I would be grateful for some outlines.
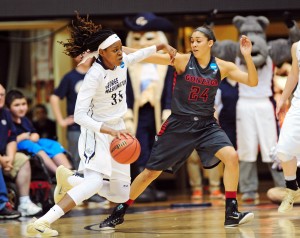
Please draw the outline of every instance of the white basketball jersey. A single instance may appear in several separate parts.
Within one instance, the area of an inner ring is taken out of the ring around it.
[[[273,63],[270,57],[267,57],[266,64],[262,67],[257,70],[258,76],[258,85],[255,87],[251,87],[245,84],[239,84],[239,96],[241,97],[256,98],[269,97],[273,95],[272,88],[272,83],[274,70]],[[241,64],[240,62],[240,58],[236,58],[236,63],[239,68],[245,72],[247,72],[246,66]]]
[[[100,63],[96,61],[92,66],[85,76],[83,83],[78,94],[75,108],[74,119],[76,123],[87,129],[97,132],[99,132],[103,122],[111,121],[123,117],[127,110],[126,95],[127,71],[128,65],[136,63],[148,57],[152,54],[156,52],[156,46],[151,46],[127,55],[123,53],[123,62],[113,70],[108,69],[104,69]]]
[[[300,100],[300,41],[298,41],[296,49],[296,56],[298,61],[299,75],[298,84],[294,93],[294,97],[299,98]]]

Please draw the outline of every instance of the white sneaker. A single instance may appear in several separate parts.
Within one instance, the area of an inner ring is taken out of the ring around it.
[[[293,207],[294,200],[298,197],[300,196],[300,189],[299,189],[295,191],[287,188],[286,190],[287,192],[281,203],[281,204],[278,209],[278,212],[283,213],[290,211]]]
[[[30,201],[30,202],[25,203],[21,204],[18,206],[18,210],[21,214],[23,217],[28,216],[32,216],[37,215],[42,212],[42,208],[38,206]]]
[[[56,205],[63,197],[64,197],[68,190],[69,191],[72,187],[70,183],[69,185],[68,178],[68,177],[72,176],[74,173],[70,170],[66,168],[62,165],[61,165],[57,168],[56,173],[56,180],[57,184],[54,191],[54,200]]]
[[[35,218],[33,218],[27,226],[26,229],[26,236],[29,237],[53,237],[58,236],[58,232],[55,230],[51,229],[50,224],[47,222],[38,220]]]

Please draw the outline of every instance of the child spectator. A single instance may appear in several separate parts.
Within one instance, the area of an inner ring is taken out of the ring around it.
[[[65,149],[56,141],[50,139],[44,138],[40,138],[39,134],[37,133],[30,120],[25,116],[27,112],[28,108],[27,102],[25,97],[20,91],[16,90],[12,90],[7,93],[6,100],[6,105],[11,112],[14,123],[16,127],[17,133],[17,146],[18,150],[26,151],[30,153],[37,154],[42,158],[46,166],[54,175],[56,170],[59,165],[64,165],[67,169],[72,167],[69,161],[64,153]]]

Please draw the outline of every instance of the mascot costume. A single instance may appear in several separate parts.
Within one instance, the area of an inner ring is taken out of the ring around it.
[[[237,16],[233,18],[233,23],[237,29],[240,35],[247,35],[253,43],[252,56],[254,63],[258,71],[259,82],[257,86],[252,88],[243,84],[239,84],[239,97],[236,108],[237,130],[237,145],[240,162],[240,177],[239,186],[243,201],[253,201],[258,198],[258,189],[257,158],[259,149],[263,163],[267,163],[276,186],[284,187],[285,185],[283,174],[271,168],[270,149],[276,145],[278,137],[278,123],[275,116],[275,104],[273,87],[274,67],[282,65],[285,62],[291,61],[290,49],[293,42],[299,40],[300,36],[296,22],[292,21],[289,14],[285,14],[286,24],[289,29],[289,39],[279,39],[267,42],[265,30],[269,24],[269,20],[263,16],[246,16],[248,17]],[[241,69],[245,69],[245,64],[239,50],[237,42],[227,41],[216,42],[212,52],[218,57],[235,62]]]
[[[163,121],[167,119],[170,114],[172,92],[173,68],[169,66],[145,63],[141,62],[131,66],[128,69],[127,96],[128,111],[124,118],[127,128],[135,135],[140,142],[141,146],[141,154],[138,160],[131,165],[131,172],[133,179],[143,170],[149,158],[154,140],[156,135],[159,131]],[[149,46],[154,44],[165,43],[169,43],[164,32],[172,32],[174,28],[171,22],[164,18],[156,16],[152,13],[142,13],[132,17],[125,18],[125,24],[129,30],[126,40],[126,45],[136,49]],[[145,190],[136,201],[139,202],[150,202],[167,200],[166,192],[156,190],[153,185]]]

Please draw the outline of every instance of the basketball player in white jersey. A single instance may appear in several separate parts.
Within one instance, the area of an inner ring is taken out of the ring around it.
[[[129,200],[130,182],[130,165],[120,164],[114,161],[111,157],[109,147],[112,140],[116,137],[120,138],[121,135],[130,136],[126,130],[125,125],[122,118],[126,112],[127,108],[126,97],[127,69],[128,65],[141,61],[160,50],[165,49],[170,55],[171,63],[177,51],[172,47],[166,44],[155,45],[141,49],[131,54],[127,55],[122,52],[122,44],[120,39],[113,31],[102,29],[101,25],[97,25],[88,19],[82,18],[77,14],[76,19],[72,22],[71,37],[67,43],[60,42],[66,48],[65,53],[73,58],[85,53],[87,55],[82,59],[82,63],[95,56],[96,60],[86,75],[77,97],[74,116],[74,121],[81,126],[81,133],[78,144],[81,161],[80,168],[83,170],[84,178],[73,176],[71,171],[63,167],[59,168],[56,173],[57,181],[57,185],[54,196],[56,204],[43,216],[37,220],[34,219],[27,227],[27,236],[57,236],[59,232],[50,228],[50,224],[57,220],[67,212],[80,203],[97,193],[111,201],[119,203]],[[102,180],[109,177],[109,182]]]
[[[292,68],[288,76],[286,84],[279,102],[277,105],[276,112],[277,117],[281,116],[281,113],[284,113],[284,105],[292,93],[295,88],[291,105],[285,117],[283,122],[277,147],[277,155],[281,163],[286,183],[287,191],[286,195],[278,209],[279,212],[283,213],[287,212],[293,208],[294,200],[300,197],[300,190],[297,181],[296,173],[297,169],[297,159],[300,155],[300,82],[299,78],[300,58],[300,40],[292,45],[291,51],[292,57]],[[298,82],[298,86],[296,86]]]

